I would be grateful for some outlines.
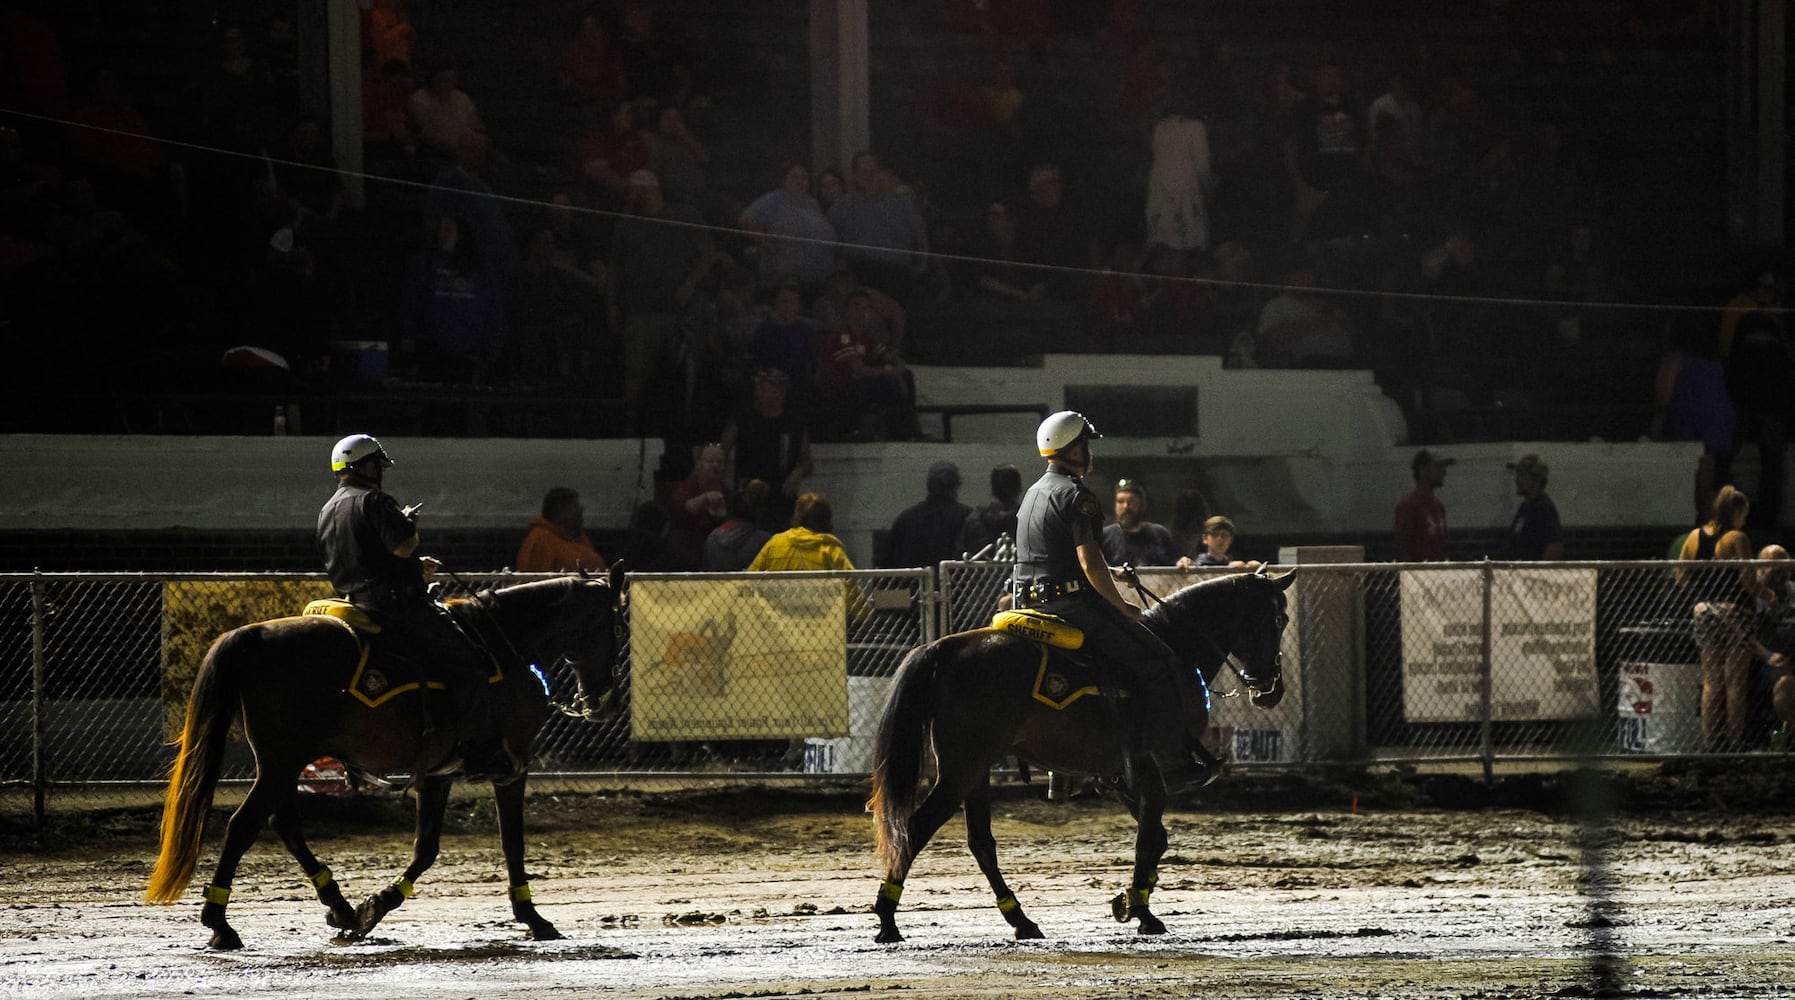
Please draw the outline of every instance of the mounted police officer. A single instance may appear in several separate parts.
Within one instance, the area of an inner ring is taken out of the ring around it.
[[[426,586],[442,564],[436,559],[416,553],[421,540],[415,524],[419,505],[403,507],[381,488],[384,470],[394,464],[373,436],[355,433],[335,443],[330,460],[339,487],[321,509],[317,526],[319,551],[336,592],[366,612],[381,626],[383,635],[401,639],[383,649],[396,658],[413,649],[426,677],[443,672],[463,731],[469,737],[458,746],[466,777],[504,780],[521,773],[520,762],[510,755],[499,737],[488,682],[489,666],[461,633],[446,609],[431,597]]]
[[[1186,669],[1175,654],[1140,622],[1141,611],[1121,598],[1102,548],[1103,516],[1098,497],[1081,482],[1094,466],[1089,441],[1102,437],[1084,416],[1071,410],[1051,414],[1037,429],[1038,452],[1049,460],[1047,470],[1024,494],[1018,515],[1012,591],[1013,606],[1055,614],[1085,632],[1085,648],[1100,660],[1119,664],[1130,670],[1135,708],[1131,717],[1172,788],[1196,786],[1213,777],[1217,766],[1200,742],[1201,733],[1187,733],[1176,681],[1177,672]],[[1207,705],[1199,715],[1206,720]]]

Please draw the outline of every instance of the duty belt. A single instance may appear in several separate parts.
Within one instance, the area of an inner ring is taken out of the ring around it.
[[[1042,582],[1016,587],[1014,591],[1014,600],[1023,603],[1044,603],[1086,589],[1087,584],[1079,579],[1060,582]]]

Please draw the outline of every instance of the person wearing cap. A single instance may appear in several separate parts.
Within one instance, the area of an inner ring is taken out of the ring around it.
[[[1457,460],[1438,456],[1423,448],[1412,458],[1411,469],[1416,487],[1398,502],[1395,509],[1393,547],[1395,562],[1445,561],[1447,557],[1446,515],[1444,506],[1435,493],[1444,483],[1447,467]]]
[[[1513,471],[1516,492],[1523,500],[1510,524],[1509,557],[1516,560],[1557,561],[1563,558],[1564,548],[1559,514],[1554,502],[1545,492],[1550,467],[1536,454],[1529,454],[1507,467]]]
[[[1085,634],[1084,646],[1099,663],[1120,665],[1145,696],[1128,699],[1136,717],[1124,742],[1138,743],[1155,758],[1172,789],[1188,790],[1213,778],[1220,767],[1200,742],[1207,721],[1207,692],[1201,694],[1204,704],[1186,706],[1175,678],[1185,669],[1175,653],[1140,623],[1141,610],[1122,600],[1103,550],[1101,505],[1084,481],[1095,465],[1089,441],[1102,437],[1084,415],[1068,410],[1051,414],[1036,430],[1038,452],[1049,460],[1044,474],[1025,492],[1018,512],[1015,559],[1011,584],[1013,607],[1039,610],[1066,620]]]
[[[416,524],[420,504],[403,507],[383,488],[384,469],[394,464],[375,437],[356,433],[342,439],[332,448],[331,467],[339,486],[320,510],[317,525],[318,549],[335,592],[368,614],[381,628],[382,650],[387,655],[418,664],[426,676],[445,670],[461,728],[470,735],[458,747],[466,777],[509,781],[522,773],[522,760],[509,752],[498,735],[496,706],[488,699],[487,668],[441,606],[432,599],[426,587],[442,564],[434,558],[417,554],[421,539]]]
[[[945,459],[930,464],[927,474],[925,499],[905,509],[896,517],[889,532],[884,559],[877,565],[888,568],[924,567],[959,558],[964,554],[958,547],[959,533],[972,509],[956,499],[962,477],[956,464]]]
[[[1170,566],[1179,563],[1180,556],[1170,531],[1164,525],[1146,520],[1147,497],[1143,486],[1136,480],[1124,478],[1117,481],[1114,493],[1114,521],[1103,529],[1102,546],[1105,557],[1112,566]]]
[[[714,266],[730,259],[717,249],[696,208],[665,201],[657,175],[643,168],[630,174],[628,216],[618,222],[613,232],[607,264],[613,292],[606,302],[612,329],[621,332],[626,430],[633,432],[638,428],[646,389],[662,362],[692,348],[682,342],[681,323],[687,307]]]

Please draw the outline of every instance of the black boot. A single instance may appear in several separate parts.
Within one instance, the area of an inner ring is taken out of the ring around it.
[[[1223,765],[1198,741],[1193,739],[1179,752],[1156,751],[1153,756],[1163,775],[1168,795],[1175,797],[1192,795],[1213,782],[1223,772]]]

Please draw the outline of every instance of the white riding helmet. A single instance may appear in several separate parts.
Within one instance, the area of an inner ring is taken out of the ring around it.
[[[373,456],[378,458],[383,467],[390,467],[395,464],[386,454],[377,439],[368,434],[355,434],[346,437],[337,442],[331,452],[331,468],[333,472],[341,472],[363,460]]]
[[[1051,414],[1037,427],[1036,438],[1040,455],[1050,457],[1081,440],[1103,438],[1087,418],[1075,411],[1066,410]]]

